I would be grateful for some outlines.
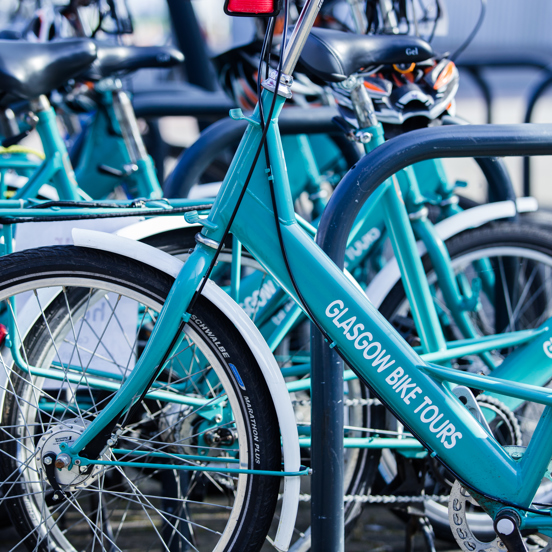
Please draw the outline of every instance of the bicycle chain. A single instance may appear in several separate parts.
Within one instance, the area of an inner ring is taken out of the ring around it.
[[[344,406],[348,407],[361,406],[378,406],[382,404],[378,399],[344,399]],[[291,400],[293,406],[311,406],[311,399],[303,399],[301,400]]]
[[[436,502],[448,503],[449,498],[448,495],[428,495],[406,496],[380,495],[345,495],[344,500],[345,502],[366,503],[372,504],[379,503],[383,504],[404,503],[421,503],[430,500]]]
[[[428,500],[432,500],[438,502],[448,502],[448,496],[434,495],[401,496],[385,495],[344,495],[344,502],[368,503],[373,504],[414,503],[420,503]],[[363,406],[378,406],[382,404],[379,399],[344,399],[344,406],[348,407]],[[311,406],[311,399],[303,399],[301,400],[292,400],[292,406]],[[299,494],[299,502],[309,502],[311,499],[311,494]],[[278,497],[281,499],[282,495]]]
[[[450,498],[446,495],[428,495],[406,496],[380,495],[344,495],[344,502],[348,502],[376,504],[421,503],[430,500],[434,501],[434,502],[447,503]],[[299,502],[309,502],[311,499],[311,494],[299,494]],[[281,499],[283,495],[279,495],[278,499]]]

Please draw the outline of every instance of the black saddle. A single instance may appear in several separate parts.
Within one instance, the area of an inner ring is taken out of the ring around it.
[[[159,68],[170,67],[183,62],[184,58],[183,54],[177,49],[169,47],[147,47],[127,46],[103,44],[100,42],[96,42],[97,50],[97,59],[86,76],[93,80],[97,80],[123,72],[128,72],[144,68]]]
[[[4,96],[2,103],[7,95],[10,99],[17,98],[31,99],[57,88],[86,69],[96,58],[96,47],[94,41],[87,39],[69,39],[43,43],[34,43],[22,41],[6,40],[0,40],[0,96]]]
[[[361,35],[326,29],[315,28],[311,31],[301,55],[300,65],[306,72],[311,73],[325,82],[339,82],[364,68],[376,65],[400,64],[427,60],[435,55],[430,45],[421,39],[406,35]]]

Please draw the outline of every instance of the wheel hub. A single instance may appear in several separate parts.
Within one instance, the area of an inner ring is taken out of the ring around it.
[[[51,464],[51,458],[47,456],[53,454],[57,456],[62,453],[60,446],[64,444],[71,446],[83,432],[85,427],[81,420],[69,420],[52,427],[42,436],[38,443],[39,463],[41,470],[43,479],[47,482],[46,471],[47,465]],[[89,486],[95,480],[103,467],[99,465],[91,466],[87,468],[80,466],[78,460],[69,468],[55,469],[55,475],[58,485],[65,491],[72,491]],[[102,456],[107,460],[107,453]]]

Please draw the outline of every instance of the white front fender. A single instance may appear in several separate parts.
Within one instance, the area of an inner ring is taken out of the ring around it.
[[[228,295],[212,282],[208,281],[202,294],[220,309],[235,326],[245,340],[260,366],[269,389],[276,411],[283,444],[284,470],[292,472],[299,471],[300,465],[300,453],[297,428],[293,409],[283,376],[271,352],[259,331],[242,309]],[[153,247],[128,238],[91,230],[73,229],[73,240],[75,245],[107,251],[135,259],[170,275],[176,277],[183,265],[182,261]],[[298,506],[300,484],[299,477],[285,477],[280,521],[274,545],[279,550],[284,551],[288,550],[295,524]]]

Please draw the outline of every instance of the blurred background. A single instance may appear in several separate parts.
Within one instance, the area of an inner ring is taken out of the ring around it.
[[[516,0],[488,0],[484,9],[481,0],[442,0],[442,12],[432,43],[437,52],[454,52],[465,42],[477,25],[483,8],[485,12],[479,29],[470,43],[457,59],[461,74],[456,108],[457,114],[473,123],[491,122],[502,124],[525,122],[531,96],[539,91],[539,87],[552,76],[552,37],[549,26],[552,15],[552,3],[546,0],[533,0],[529,3]],[[246,18],[231,18],[222,13],[223,0],[190,0],[195,12],[211,55],[215,55],[228,49],[251,41],[255,34],[255,22]],[[135,24],[135,31],[131,40],[137,44],[164,44],[171,40],[172,32],[167,4],[162,1],[130,0],[129,5]],[[552,173],[552,160],[544,157],[531,160],[531,194],[537,197],[542,206],[552,207],[552,188],[549,183],[549,177]],[[476,200],[482,200],[485,192],[483,182],[475,163],[461,160],[446,160],[446,167],[451,178],[469,181],[467,195]],[[188,145],[193,139],[194,122],[169,120],[160,126],[166,140]],[[552,122],[552,88],[545,88],[533,106],[531,122]],[[511,171],[517,193],[523,192],[523,164],[520,158],[506,159]],[[334,9],[337,16],[347,18],[347,5],[337,5]],[[429,34],[427,29],[419,28],[421,36]],[[489,104],[492,109],[489,120]],[[3,5],[11,0],[2,0]]]

